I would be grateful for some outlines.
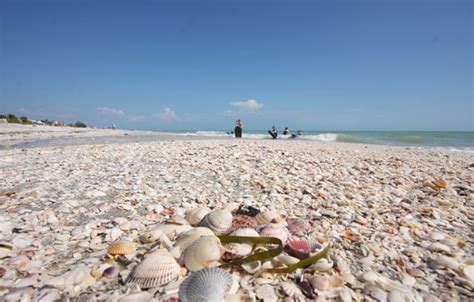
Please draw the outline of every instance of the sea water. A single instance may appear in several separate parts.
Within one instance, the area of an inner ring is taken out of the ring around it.
[[[301,140],[309,140],[327,142],[338,142],[385,145],[412,147],[437,147],[457,150],[474,151],[474,132],[467,131],[463,132],[437,131],[304,131],[302,136],[297,138]],[[227,131],[181,131],[176,134],[190,136],[217,137],[233,137],[232,133]],[[270,135],[265,131],[243,131],[243,138],[256,139],[271,139]],[[284,136],[280,133],[277,139],[287,139],[291,136]]]

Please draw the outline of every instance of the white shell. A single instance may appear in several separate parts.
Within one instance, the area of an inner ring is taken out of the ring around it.
[[[207,214],[202,220],[200,225],[207,227],[213,231],[216,235],[220,235],[228,233],[232,226],[232,213],[226,210],[216,210]]]
[[[184,264],[189,271],[196,271],[205,268],[205,267],[216,266],[222,255],[224,250],[219,240],[216,236],[203,236],[194,241],[189,247],[184,250],[183,256],[183,260]]]
[[[256,290],[256,296],[260,299],[261,299],[265,302],[277,301],[278,297],[276,295],[274,291],[273,286],[266,284],[261,286]]]
[[[283,225],[281,224],[271,223],[264,226],[263,227],[259,232],[262,237],[274,237],[279,239],[282,241],[283,245],[285,245],[288,239],[288,235],[289,235],[287,228]]]
[[[437,263],[446,267],[457,271],[461,265],[461,263],[457,261],[455,260],[457,259],[448,256],[442,255],[438,255],[435,259],[434,261]]]
[[[138,264],[127,278],[125,283],[133,283],[138,285],[142,288],[148,288],[157,287],[168,283],[178,277],[180,271],[180,267],[176,260],[166,251],[162,250],[158,250],[146,256],[144,260],[139,264]]]
[[[323,258],[319,260],[314,264],[310,266],[310,268],[316,271],[323,272],[330,270],[333,266],[334,265],[333,261],[329,260],[325,258]]]
[[[294,282],[286,282],[288,281],[281,283],[282,290],[286,293],[287,296],[292,297],[297,296],[301,296],[302,294],[301,290],[298,287]]]
[[[461,270],[463,275],[469,280],[474,283],[474,265],[466,265],[461,268]]]
[[[157,226],[149,231],[145,232],[140,238],[141,242],[146,243],[151,243],[158,242],[163,234],[164,235],[171,239],[182,233],[190,230],[193,227],[189,225],[167,224],[162,224]]]
[[[267,211],[263,212],[260,212],[257,216],[256,214],[255,218],[260,225],[274,223],[282,224],[286,224],[285,220],[280,214],[275,211]]]
[[[198,208],[192,209],[187,212],[185,216],[186,220],[193,226],[197,226],[208,213],[212,211],[207,207],[200,207]]]
[[[203,236],[214,236],[214,233],[209,229],[205,227],[197,227],[186,232],[182,233],[178,236],[178,238],[170,252],[175,258],[179,258],[184,250],[191,245],[194,241]]]
[[[253,244],[247,243],[229,243],[225,245],[224,246],[225,252],[228,252],[234,255],[242,256],[246,256],[250,254],[251,253],[253,248]],[[238,229],[235,231],[231,233],[231,235],[236,236],[238,236],[259,237],[259,234],[253,229],[248,228],[244,228],[242,229]]]
[[[206,268],[190,274],[181,285],[179,291],[179,298],[182,302],[213,301],[223,301],[231,287],[233,282],[233,278],[231,274],[225,270],[218,268]]]
[[[254,274],[258,272],[261,268],[261,262],[259,261],[255,261],[253,262],[241,264],[241,266],[244,270],[250,274]]]

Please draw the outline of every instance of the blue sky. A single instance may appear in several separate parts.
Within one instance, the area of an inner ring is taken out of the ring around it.
[[[471,1],[197,1],[113,1],[4,1],[0,2],[0,112],[74,122],[78,120],[97,126],[109,126],[114,123],[123,128],[172,130],[187,129],[232,129],[236,118],[242,118],[247,129],[267,129],[272,126],[317,130],[474,130],[473,87],[473,5]]]

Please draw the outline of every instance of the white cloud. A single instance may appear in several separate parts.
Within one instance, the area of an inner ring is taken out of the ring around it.
[[[124,111],[123,111],[119,109],[112,108],[106,107],[98,107],[97,110],[98,111],[104,114],[110,114],[118,116],[123,116],[125,115]]]
[[[179,121],[179,117],[177,115],[172,109],[168,108],[164,108],[162,111],[157,113],[153,114],[153,117],[160,119],[161,121],[168,122],[175,121]]]
[[[233,106],[243,109],[252,110],[256,110],[264,107],[264,104],[260,103],[253,99],[250,99],[246,101],[231,102],[230,104]]]

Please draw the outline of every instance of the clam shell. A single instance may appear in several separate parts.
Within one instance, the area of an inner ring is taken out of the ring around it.
[[[199,224],[202,220],[211,210],[207,207],[200,207],[198,208],[192,209],[187,212],[185,216],[186,220],[188,221],[190,225],[195,226],[199,225]]]
[[[250,228],[255,229],[258,225],[257,221],[254,217],[243,215],[234,215],[232,223],[232,230],[235,230],[243,228]]]
[[[310,266],[310,268],[316,271],[323,272],[330,270],[333,267],[334,263],[334,262],[325,258],[323,258],[319,260],[314,264]]]
[[[111,266],[104,270],[103,275],[105,277],[110,279],[114,279],[117,278],[120,272],[120,270],[115,266]]]
[[[311,243],[306,240],[291,240],[287,242],[287,249],[289,254],[295,257],[302,259],[307,258],[310,254],[312,248]]]
[[[114,256],[123,255],[127,255],[132,254],[135,250],[133,243],[127,240],[121,240],[114,242],[109,248],[107,254]]]
[[[214,233],[209,229],[205,227],[198,227],[183,233],[178,236],[178,238],[170,252],[175,258],[179,258],[184,250],[190,246],[193,242],[203,236],[214,236]]]
[[[282,288],[283,292],[285,292],[286,295],[290,297],[298,296],[302,296],[303,295],[301,291],[297,285],[293,282],[284,282],[280,284]]]
[[[210,229],[217,235],[227,234],[230,230],[232,226],[232,221],[233,217],[231,212],[224,210],[216,210],[207,214],[203,219],[199,225],[207,227]]]
[[[274,211],[267,211],[263,212],[260,212],[257,216],[256,214],[255,218],[260,225],[273,223],[282,224],[286,223],[284,219],[278,212]]]
[[[162,250],[158,250],[148,255],[147,255],[141,263],[137,265],[127,278],[125,283],[131,283],[139,285],[142,288],[149,288],[161,286],[170,282],[178,277],[180,271],[180,267],[176,260],[166,251]]]
[[[169,224],[161,224],[150,230],[144,233],[140,238],[142,243],[151,243],[158,242],[163,234],[164,235],[171,239],[175,238],[175,237],[184,232],[191,230],[193,227],[189,225]]]
[[[253,249],[253,244],[245,243],[229,243],[224,245],[224,249],[225,251],[222,259],[226,260],[237,259],[243,258],[251,253]],[[254,229],[248,228],[242,228],[235,231],[231,233],[231,235],[238,236],[245,236],[258,237],[259,235]]]
[[[331,286],[331,278],[328,276],[323,276],[317,275],[315,276],[311,276],[308,280],[313,288],[314,288],[320,291],[327,291]]]
[[[233,278],[231,274],[225,270],[218,268],[206,268],[190,274],[189,277],[184,280],[179,289],[179,298],[182,302],[209,301],[223,301],[231,287],[233,282]]]
[[[285,221],[287,221],[287,227],[290,233],[293,235],[302,237],[309,233],[311,227],[309,223],[306,219],[298,218],[289,218]]]
[[[264,302],[277,301],[278,297],[277,297],[273,288],[274,287],[268,284],[267,284],[260,286],[256,291],[256,295],[258,298],[263,300]]]
[[[247,273],[251,274],[255,274],[257,272],[261,269],[261,262],[259,261],[253,261],[255,262],[245,263],[241,265],[242,269],[244,269]]]
[[[282,241],[283,245],[285,245],[288,239],[288,231],[284,225],[280,224],[271,223],[264,226],[262,228],[259,233],[260,233],[260,236],[265,237],[274,237],[279,239]]]
[[[216,236],[203,236],[194,241],[189,247],[184,250],[183,256],[183,260],[184,264],[189,271],[197,271],[206,267],[215,266],[218,262],[223,254],[224,250],[219,240]]]

